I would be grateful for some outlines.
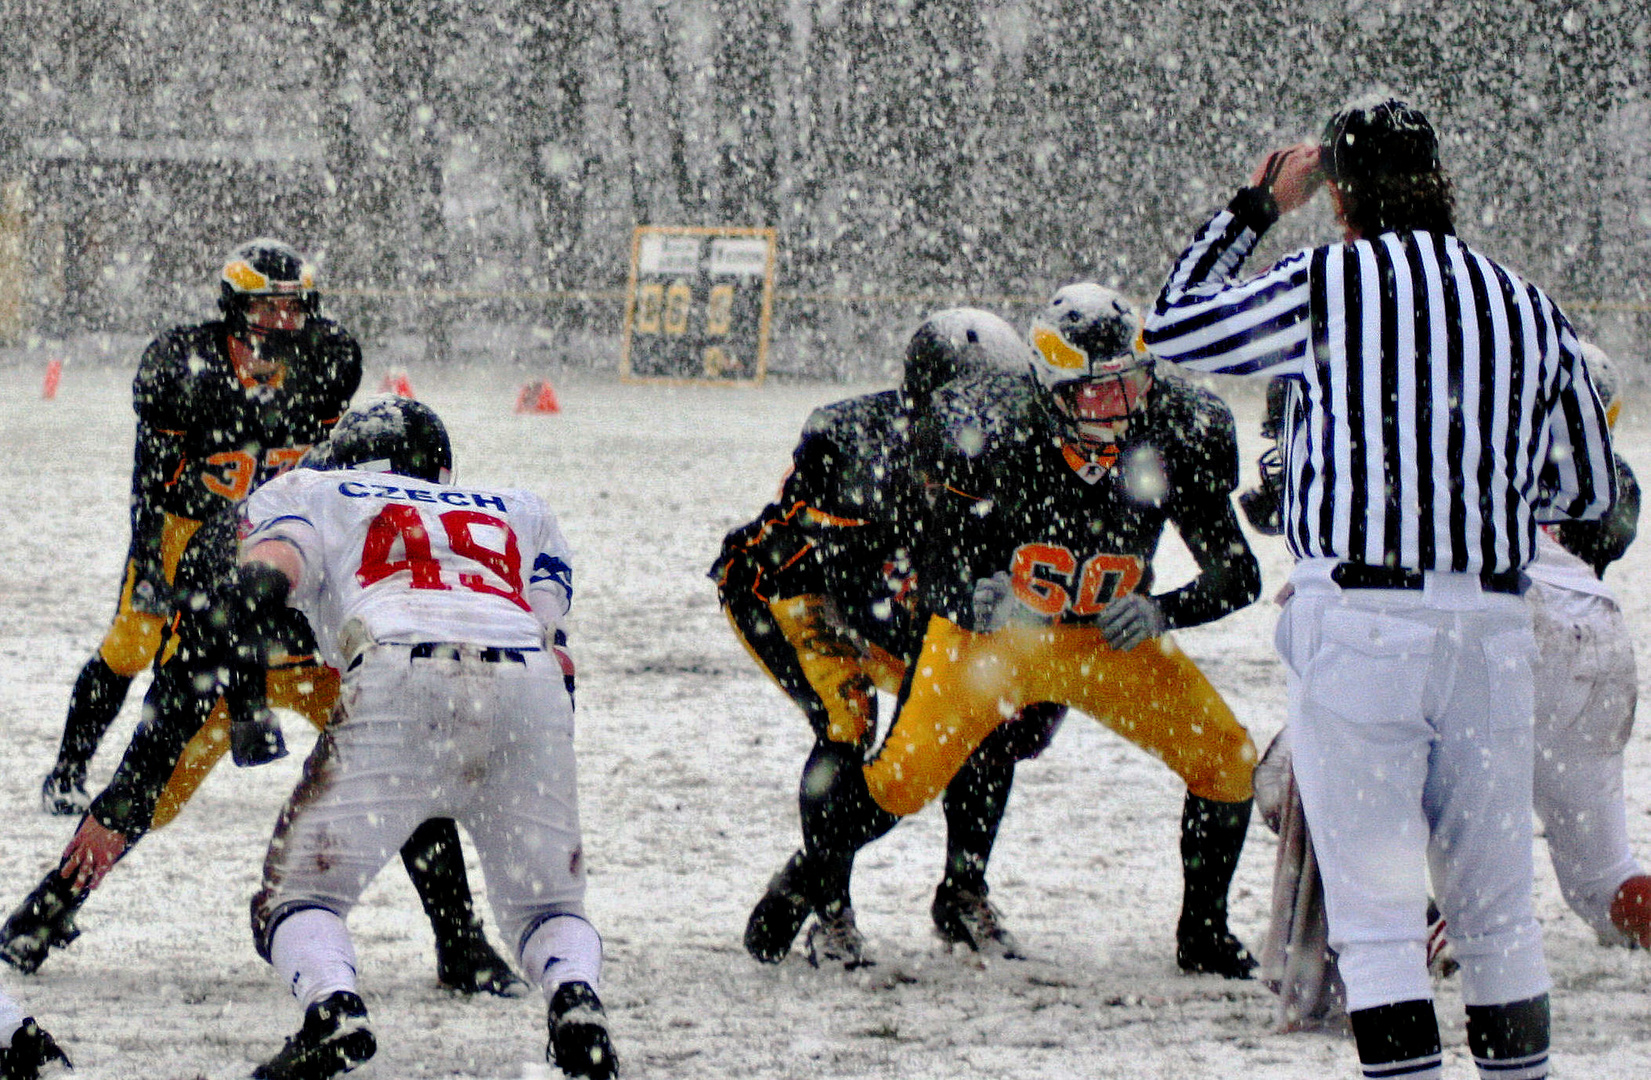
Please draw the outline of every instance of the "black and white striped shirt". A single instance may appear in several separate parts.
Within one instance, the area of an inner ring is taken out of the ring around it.
[[[1299,558],[1315,557],[1414,570],[1501,573],[1522,568],[1534,555],[1536,521],[1599,517],[1616,498],[1608,424],[1568,321],[1547,294],[1450,235],[1401,231],[1294,253],[1253,279],[1238,281],[1237,273],[1274,217],[1269,202],[1248,189],[1208,222],[1178,260],[1145,326],[1145,340],[1155,356],[1198,371],[1292,377],[1289,411],[1279,434],[1285,469],[1285,522],[1288,547]]]

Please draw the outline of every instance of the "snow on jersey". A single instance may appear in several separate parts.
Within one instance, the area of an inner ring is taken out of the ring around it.
[[[439,484],[387,473],[299,469],[269,481],[244,504],[248,528],[242,550],[268,538],[289,541],[301,552],[305,571],[290,600],[308,615],[325,658],[341,667],[340,632],[349,623],[359,620],[367,642],[466,642],[484,646],[542,648],[568,610],[571,598],[570,552],[553,515],[538,496],[515,490],[496,491]]]

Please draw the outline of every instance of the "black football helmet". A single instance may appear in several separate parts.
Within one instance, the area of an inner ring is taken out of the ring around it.
[[[392,473],[438,483],[450,483],[452,472],[451,444],[445,427],[435,412],[422,402],[397,396],[382,396],[352,407],[340,418],[326,441],[312,446],[301,459],[297,467],[326,470],[345,469]]]
[[[941,310],[930,315],[913,335],[907,347],[901,388],[909,408],[921,410],[938,387],[961,377],[996,370],[1023,374],[1032,360],[1030,348],[1009,323],[995,314],[976,308],[959,307]]]
[[[258,238],[239,245],[227,257],[221,272],[219,306],[232,332],[239,334],[247,330],[247,309],[249,300],[255,296],[296,298],[307,316],[318,314],[320,300],[314,267],[293,247],[276,239]],[[261,331],[265,337],[301,331]]]

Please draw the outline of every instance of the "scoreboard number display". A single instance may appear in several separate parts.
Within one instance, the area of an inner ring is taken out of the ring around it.
[[[634,232],[626,306],[621,378],[628,381],[666,381],[760,385],[765,373],[772,300],[776,230],[765,228],[640,226]]]

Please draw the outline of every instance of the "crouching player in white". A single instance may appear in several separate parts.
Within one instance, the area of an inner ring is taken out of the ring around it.
[[[240,586],[252,624],[274,605],[288,603],[306,612],[324,655],[344,674],[340,701],[277,825],[251,914],[257,946],[305,1008],[303,1028],[252,1075],[269,1080],[317,1080],[347,1072],[377,1049],[356,984],[355,957],[344,921],[363,890],[418,825],[434,815],[462,822],[474,839],[499,927],[549,1001],[549,1059],[570,1075],[603,1079],[617,1073],[600,999],[596,998],[601,941],[583,914],[585,880],[576,797],[571,672],[559,627],[571,600],[568,549],[551,512],[531,493],[452,486],[448,436],[433,410],[408,399],[382,398],[350,411],[297,469],[262,488],[247,503]]]

